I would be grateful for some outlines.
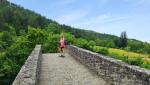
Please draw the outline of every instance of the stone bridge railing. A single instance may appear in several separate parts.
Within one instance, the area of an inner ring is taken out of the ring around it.
[[[109,84],[114,85],[150,85],[150,71],[148,70],[142,69],[136,66],[132,66],[122,62],[119,60],[113,59],[106,56],[101,55],[78,47],[70,45],[69,47],[68,45],[67,51],[70,55],[80,62],[86,66],[90,69],[96,72],[98,76],[99,76],[108,82]],[[41,50],[41,46],[39,45],[37,45],[28,58],[18,74],[12,85],[37,85],[39,76],[39,71],[41,59],[42,54]]]
[[[36,46],[29,57],[28,58],[25,63],[22,67],[20,71],[17,76],[12,85],[37,85],[38,80],[39,76],[39,72],[40,62],[42,54],[41,45],[36,45]]]
[[[132,66],[122,62],[119,60],[113,59],[106,56],[101,55],[96,53],[90,52],[92,51],[85,50],[81,48],[79,48],[75,46],[68,46],[68,53],[73,57],[79,61],[90,69],[96,72],[97,74],[98,75],[109,83],[109,84],[114,85],[150,85],[150,71],[148,70],[142,69],[136,66]]]

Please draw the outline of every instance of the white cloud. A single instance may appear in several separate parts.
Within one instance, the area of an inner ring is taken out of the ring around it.
[[[108,25],[110,24],[108,23],[113,23],[120,22],[120,21],[125,19],[125,17],[112,16],[111,14],[107,13],[106,14],[102,14],[94,17],[89,18],[83,21],[78,21],[78,22],[73,24],[73,26],[81,27],[86,28],[84,27],[88,28],[86,27],[92,28],[90,27],[94,28],[103,26],[107,24]]]
[[[79,24],[87,25],[98,24],[103,22],[109,19],[110,17],[111,16],[107,14],[103,14],[101,15],[97,15],[99,16],[92,17],[85,21]]]
[[[87,14],[87,12],[83,10],[79,10],[71,12],[68,14],[62,15],[57,18],[56,17],[56,21],[57,21],[62,24],[72,24],[82,20]]]

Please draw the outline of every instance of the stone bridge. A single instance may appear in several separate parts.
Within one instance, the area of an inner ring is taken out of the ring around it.
[[[35,49],[32,52],[21,69],[17,76],[12,85],[150,85],[150,71],[148,70],[142,69],[136,66],[132,66],[115,59],[110,58],[87,50],[74,46],[71,45],[66,48],[65,53],[65,57],[59,57],[60,53],[50,53],[42,54],[42,49],[40,45],[36,45]]]

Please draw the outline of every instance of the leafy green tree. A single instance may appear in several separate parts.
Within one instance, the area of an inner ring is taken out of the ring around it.
[[[144,53],[150,54],[150,44],[146,43],[144,45]]]
[[[144,44],[142,42],[130,40],[128,42],[128,46],[130,47],[130,51],[139,52],[141,53],[144,49],[141,48],[144,48]]]
[[[75,36],[70,33],[63,33],[65,37],[65,39],[67,42],[67,44],[74,44],[75,40],[76,40]]]
[[[80,47],[86,48],[87,46],[88,41],[85,39],[81,38],[77,38],[75,41],[75,45],[79,46]]]
[[[122,48],[126,47],[128,43],[127,36],[126,32],[125,31],[121,33],[120,38],[115,40],[115,43],[117,47]]]
[[[0,77],[0,83],[4,85],[10,85],[13,81],[15,77],[19,71],[21,67],[24,63],[27,58],[27,57],[30,53],[32,50],[32,48],[30,48],[30,43],[25,36],[21,36],[19,37],[18,37],[14,43],[9,47],[6,50],[5,54],[2,56],[0,56],[0,64],[1,62],[0,71],[0,75],[3,75],[1,76]]]
[[[59,42],[58,44],[60,36],[59,34],[48,33],[47,39],[46,40],[43,44],[43,52],[52,52],[55,53],[53,52],[58,52],[58,46]]]
[[[26,35],[27,39],[31,42],[30,43],[33,47],[37,44],[43,44],[43,42],[47,39],[45,37],[46,35],[42,29],[37,29],[30,27],[28,29],[27,37]]]
[[[62,31],[61,26],[60,28],[59,24],[55,23],[52,23],[48,24],[48,26],[46,28],[48,32],[52,32],[58,34],[60,34]]]
[[[13,43],[12,36],[11,37],[10,33],[6,32],[2,32],[1,34],[0,32],[0,39],[2,48],[6,49],[8,47]]]

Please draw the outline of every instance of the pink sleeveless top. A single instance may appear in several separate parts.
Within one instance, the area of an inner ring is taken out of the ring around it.
[[[65,47],[65,44],[64,39],[60,39],[60,47]]]

